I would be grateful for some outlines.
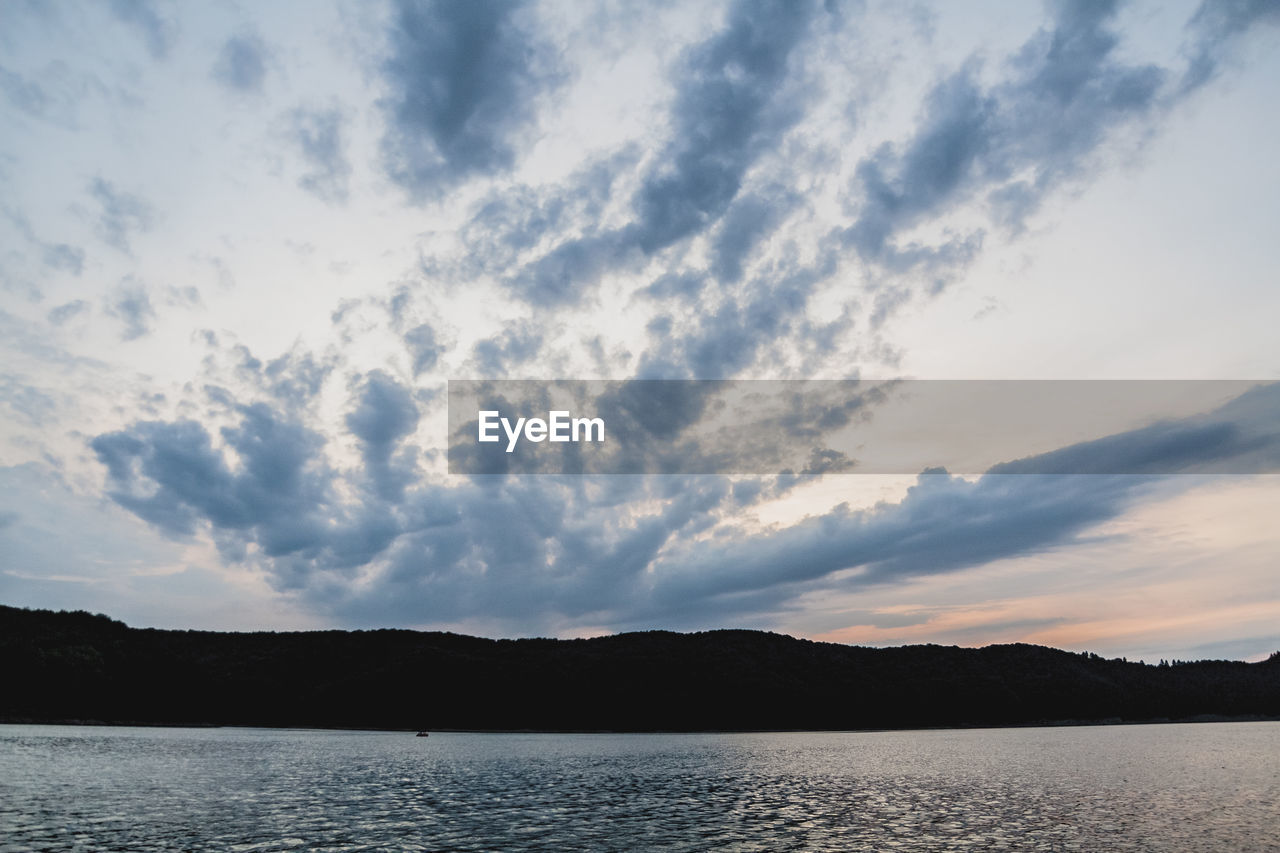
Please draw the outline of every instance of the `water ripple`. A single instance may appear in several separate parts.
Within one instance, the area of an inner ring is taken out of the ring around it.
[[[179,850],[200,851],[592,851],[656,849],[678,851],[1280,851],[1280,723],[914,732],[707,735],[486,735],[439,733],[425,740],[403,734],[259,730],[0,726],[0,851]]]

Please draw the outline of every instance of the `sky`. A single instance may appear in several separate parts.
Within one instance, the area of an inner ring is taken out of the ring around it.
[[[1036,643],[1133,659],[1261,658],[1280,648],[1280,465],[1250,463],[1246,473],[1043,475],[876,474],[462,477],[446,469],[448,379],[1280,379],[1280,160],[1280,5],[1272,0],[1184,2],[568,2],[4,2],[0,16],[0,603],[102,612],[137,626],[231,630],[408,627],[507,637],[748,627],[859,645]],[[1275,425],[1275,394],[1230,408]]]

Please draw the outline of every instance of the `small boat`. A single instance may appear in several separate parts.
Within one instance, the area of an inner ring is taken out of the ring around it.
[[[425,731],[418,731],[415,737],[429,737],[429,732]]]

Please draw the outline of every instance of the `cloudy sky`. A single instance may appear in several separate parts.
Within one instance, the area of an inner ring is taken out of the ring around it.
[[[0,18],[0,603],[104,612],[138,626],[230,629],[409,626],[500,636],[577,636],[647,628],[759,627],[820,639],[867,644],[1034,642],[1131,658],[1258,657],[1280,648],[1280,480],[1275,473],[1136,476],[949,475],[464,477],[446,473],[446,380],[464,378],[1280,379],[1280,160],[1280,5],[1273,0],[1107,3],[692,2],[52,3],[5,0]],[[1275,416],[1275,398],[1232,408]]]

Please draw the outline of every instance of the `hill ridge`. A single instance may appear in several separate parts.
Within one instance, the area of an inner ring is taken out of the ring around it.
[[[575,639],[534,638],[490,639],[454,633],[402,629],[230,632],[135,628],[101,614],[0,607],[0,720],[209,724],[410,729],[419,728],[652,731],[897,728],[1230,717],[1280,717],[1280,654],[1260,663],[1217,661],[1154,665],[1023,643],[970,648],[932,644],[878,648],[814,641],[775,632],[731,628],[685,633],[657,629]]]

